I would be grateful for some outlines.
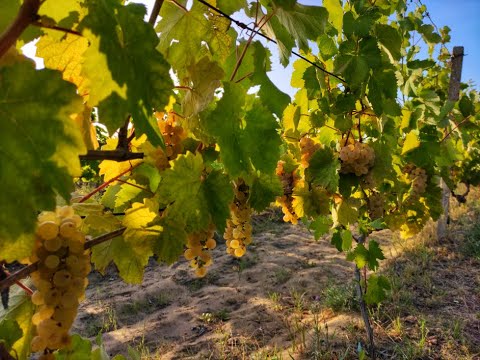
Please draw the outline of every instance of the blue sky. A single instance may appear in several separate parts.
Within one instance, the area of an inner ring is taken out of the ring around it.
[[[466,55],[463,62],[462,81],[466,82],[470,80],[474,81],[477,89],[480,89],[480,0],[423,0],[422,3],[426,5],[432,19],[438,27],[449,26],[451,29],[451,43],[447,45],[450,51],[456,46],[464,46]],[[269,74],[271,78],[281,90],[291,95],[295,94],[295,90],[290,87],[290,82],[291,66],[284,68],[278,61],[277,51],[275,46],[269,46],[273,54],[273,71]],[[307,5],[321,5],[321,0],[301,0],[298,2]],[[428,23],[428,19],[424,20]]]

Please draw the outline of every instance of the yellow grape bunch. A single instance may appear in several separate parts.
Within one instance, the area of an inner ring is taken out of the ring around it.
[[[31,342],[31,352],[44,352],[40,359],[48,359],[50,355],[49,350],[66,348],[71,342],[69,331],[76,317],[79,303],[85,297],[85,289],[88,283],[86,277],[91,271],[89,251],[85,249],[85,236],[79,229],[82,223],[81,217],[75,214],[73,208],[69,206],[57,207],[56,212],[43,212],[39,215],[35,238],[35,248],[30,258],[32,262],[38,261],[38,270],[32,274],[32,281],[36,289],[31,298],[33,304],[37,306],[36,311],[32,318],[32,322],[36,329],[36,335]]]
[[[426,190],[428,177],[425,169],[417,167],[413,164],[409,164],[404,167],[404,171],[407,175],[407,179],[411,182],[411,187],[410,196],[415,199],[418,198],[424,194]]]
[[[304,168],[308,168],[309,167],[309,163],[311,158],[316,151],[320,149],[320,144],[315,143],[311,138],[306,137],[302,137],[299,142],[301,151],[301,163]]]
[[[283,195],[276,198],[277,204],[281,206],[284,215],[283,220],[286,222],[290,222],[293,224],[298,224],[298,217],[295,213],[293,206],[293,191],[294,187],[299,180],[299,176],[295,174],[295,171],[291,172],[285,172],[285,162],[281,160],[277,162],[276,174],[280,179],[282,184],[283,190]]]
[[[177,121],[177,116],[173,111],[166,114],[162,112],[156,112],[155,115],[157,119],[157,122],[163,137],[165,144],[165,150],[161,148],[157,148],[150,155],[154,160],[156,167],[160,170],[164,170],[169,167],[169,161],[174,159],[183,152],[183,140],[186,140],[187,135],[184,129]]]
[[[341,148],[339,156],[342,163],[340,172],[345,174],[352,173],[358,176],[366,175],[373,166],[375,161],[375,152],[368,144],[359,142],[354,140],[350,140],[345,143],[345,145]]]
[[[199,277],[203,277],[207,274],[207,269],[213,262],[211,252],[216,246],[216,242],[214,239],[214,227],[210,226],[208,230],[190,234],[187,241],[187,248],[184,252],[184,258],[190,262],[191,267],[195,269],[195,274]]]
[[[248,186],[242,182],[235,187],[235,197],[234,201],[230,206],[230,219],[227,219],[227,224],[224,235],[226,241],[227,253],[236,257],[240,257],[244,255],[246,251],[246,247],[252,242],[252,231],[251,220],[252,210],[248,204],[249,190]]]

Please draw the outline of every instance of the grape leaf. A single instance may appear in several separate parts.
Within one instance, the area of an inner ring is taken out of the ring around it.
[[[213,26],[204,15],[205,6],[195,1],[190,10],[185,11],[172,2],[165,2],[162,7],[160,13],[161,19],[156,28],[156,31],[161,33],[160,40],[158,48],[170,62],[175,70],[181,71],[194,62],[197,55],[202,53],[202,42],[209,40],[212,36]],[[180,0],[179,4],[186,6],[187,0]]]
[[[323,187],[330,192],[334,192],[337,190],[339,182],[339,176],[338,172],[340,168],[340,164],[337,158],[334,154],[332,150],[328,148],[324,148],[316,151],[311,158],[309,166],[305,172],[306,181],[311,181],[315,184]]]
[[[342,34],[343,24],[343,14],[342,3],[338,0],[323,0],[322,5],[327,9],[328,13],[328,18],[331,23],[332,23],[333,27],[337,30],[338,34]]]
[[[138,252],[137,250],[131,242],[127,241],[122,237],[117,237],[112,240],[100,244],[95,246],[92,251],[92,261],[95,265],[95,269],[103,273],[107,266],[113,261],[119,270],[119,274],[125,282],[135,284],[142,284],[144,269],[147,264],[152,252],[142,251]]]
[[[133,203],[131,208],[126,210],[122,223],[126,228],[123,236],[127,242],[130,242],[137,252],[150,252],[155,238],[159,236],[162,230],[162,227],[158,225],[159,219],[158,215],[159,211],[159,206],[157,200],[155,199],[144,198],[143,203]]]
[[[217,142],[220,147],[220,155],[225,166],[229,173],[233,176],[237,176],[243,171],[248,171],[248,160],[241,145],[241,136],[240,121],[243,110],[242,108],[245,102],[245,90],[239,85],[231,83],[224,83],[224,93],[222,97],[218,102],[216,108],[212,111],[204,114],[204,121],[207,132],[216,138]]]
[[[391,289],[390,284],[388,280],[385,276],[379,276],[371,274],[367,281],[367,291],[365,295],[365,300],[368,305],[377,304],[384,300],[386,297],[386,292]]]
[[[226,220],[230,215],[229,205],[233,200],[234,194],[229,179],[219,171],[212,171],[202,184],[201,191],[205,194],[206,204],[212,217],[212,219],[218,230],[222,233],[225,232]]]
[[[41,16],[46,16],[52,19],[57,24],[63,27],[69,28],[72,27],[75,22],[79,17],[82,12],[82,6],[83,0],[64,0],[60,2],[53,0],[47,0],[42,3],[39,9],[38,14]]]
[[[156,146],[163,145],[162,137],[153,116],[152,109],[163,109],[165,105],[169,103],[170,92],[173,85],[169,73],[170,66],[156,49],[158,38],[151,25],[142,21],[146,11],[144,6],[136,4],[129,4],[123,7],[120,1],[112,0],[99,2],[90,0],[86,2],[88,9],[88,14],[79,25],[83,35],[90,41],[90,46],[84,54],[85,60],[81,73],[90,79],[90,95],[97,94],[99,116],[102,122],[106,124],[110,132],[114,131],[124,123],[126,119],[131,113],[137,136],[147,134],[149,141]],[[102,77],[111,74],[111,81],[104,83]]]
[[[275,10],[275,14],[271,19],[264,27],[266,34],[274,37],[278,43],[281,55],[281,63],[285,66],[287,66],[291,51],[296,42],[297,45],[301,50],[308,51],[308,40],[316,41],[318,37],[323,34],[328,18],[328,12],[325,8],[318,6],[308,6],[295,3],[297,4],[286,6],[278,6]]]
[[[59,350],[56,354],[55,357],[56,360],[92,360],[92,345],[90,340],[82,338],[79,334],[72,334],[72,341],[71,345],[67,348]]]
[[[361,269],[367,265],[370,269],[375,271],[379,265],[378,260],[385,259],[384,255],[377,242],[373,240],[369,241],[368,249],[362,244],[358,244],[354,250],[347,255],[347,259],[350,261],[355,261],[357,267]]]
[[[33,232],[36,220],[36,211],[54,208],[56,192],[68,201],[73,187],[71,176],[80,174],[81,170],[78,155],[85,150],[80,133],[70,118],[71,114],[81,111],[81,98],[76,95],[74,86],[64,81],[58,72],[50,70],[36,71],[28,61],[0,68],[0,113],[3,119],[0,134],[0,153],[5,155],[0,167],[0,181],[7,191],[2,191],[0,198],[0,256],[9,262],[29,256],[33,240],[21,235]]]
[[[30,343],[34,335],[34,326],[31,321],[31,319],[35,311],[35,307],[30,300],[30,296],[26,295],[25,291],[17,286],[10,287],[10,292],[9,309],[0,309],[0,318],[2,321],[0,324],[0,342],[3,340],[8,342],[9,345],[12,345],[12,353],[15,353],[19,359],[27,359],[30,354]],[[7,331],[8,327],[12,332],[8,329],[8,333],[4,335],[1,331]],[[10,326],[12,321],[17,325]],[[30,286],[28,282],[25,285]]]
[[[239,10],[247,7],[247,3],[246,0],[217,0],[217,2],[218,8],[228,15],[230,15]]]
[[[316,218],[309,224],[309,229],[314,231],[314,235],[315,239],[316,240],[320,239],[320,237],[326,234],[330,231],[330,229],[333,224],[330,218],[329,218],[325,216],[320,216]]]
[[[376,24],[375,29],[376,35],[378,39],[379,43],[381,43],[388,51],[394,60],[399,60],[401,56],[401,51],[402,39],[397,29],[389,25],[383,24]]]
[[[158,191],[161,203],[168,206],[168,210],[172,217],[178,217],[184,221],[189,232],[206,228],[210,220],[210,216],[209,209],[204,206],[208,202],[202,189],[204,166],[202,158],[200,154],[195,155],[188,151],[186,155],[181,155],[171,163],[173,166],[165,171]]]
[[[255,42],[251,45],[254,50],[253,57],[255,70],[251,77],[253,84],[260,85],[260,89],[258,93],[262,103],[273,113],[278,117],[282,116],[284,110],[290,101],[290,97],[278,89],[276,85],[270,80],[266,73],[271,71],[270,55],[270,51],[263,46],[260,42]]]
[[[40,37],[36,45],[36,56],[43,58],[45,67],[51,69],[61,71],[64,79],[76,85],[79,93],[84,99],[88,99],[88,95],[90,91],[89,86],[89,79],[85,78],[81,73],[84,60],[84,54],[89,45],[87,39],[83,37],[71,34],[67,34],[63,37],[59,39],[49,34]]]
[[[403,155],[419,147],[420,145],[420,141],[418,135],[418,131],[414,130],[413,130],[407,134],[402,148],[402,155]]]
[[[159,238],[155,240],[154,247],[154,253],[158,256],[158,260],[166,262],[167,264],[171,264],[177,261],[180,255],[183,253],[184,247],[187,241],[187,234],[185,230],[185,223],[174,217],[168,216],[168,209],[159,222],[163,229]]]
[[[244,130],[241,135],[240,142],[244,151],[256,169],[266,174],[274,172],[280,153],[280,147],[282,143],[281,139],[277,132],[278,124],[275,118],[269,110],[258,101],[255,101],[250,110],[246,113],[245,118],[246,125]]]
[[[22,330],[16,321],[12,319],[3,319],[0,323],[0,342],[3,342],[7,350],[10,351],[15,343],[17,341],[22,338],[23,334]]]
[[[146,191],[141,189],[142,186],[138,184],[135,180],[131,179],[126,183],[120,185],[120,190],[116,193],[115,200],[115,207],[116,211],[120,212],[124,211],[126,207],[134,201],[139,200],[147,195]]]
[[[221,85],[221,79],[223,78],[224,74],[223,70],[214,62],[210,61],[206,55],[196,63],[188,67],[188,77],[181,83],[188,88],[182,102],[183,114],[186,118],[197,114],[201,111],[204,110],[213,99],[215,90]]]
[[[250,191],[249,203],[252,208],[257,211],[261,211],[268,207],[273,201],[274,203],[276,197],[282,195],[283,191],[282,185],[277,175],[271,175],[261,174],[255,178],[251,186]]]

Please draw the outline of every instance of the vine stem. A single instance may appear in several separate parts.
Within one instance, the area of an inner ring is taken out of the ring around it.
[[[370,355],[372,360],[376,359],[374,336],[373,330],[371,326],[366,304],[364,298],[361,283],[361,273],[359,268],[355,263],[355,275],[356,291],[363,321],[365,326],[366,331],[370,349]],[[358,238],[354,237],[358,244],[363,244],[366,240],[366,236],[362,234]]]
[[[164,1],[165,0],[156,0],[153,7],[152,11],[150,15],[148,23],[149,22],[153,27],[155,24],[155,22],[159,14]]]
[[[72,34],[78,36],[82,36],[82,34],[80,32],[73,30],[65,28],[55,25],[51,25],[45,24],[39,21],[35,21],[30,24],[38,27],[43,28],[60,31],[66,33]]]
[[[115,181],[116,181],[122,176],[130,172],[135,168],[139,166],[143,162],[133,165],[128,169],[111,179],[105,182],[83,197],[79,200],[79,203],[83,203],[97,193],[105,188],[110,184]]]
[[[0,36],[0,58],[14,45],[16,41],[28,26],[36,21],[38,16],[38,10],[41,4],[41,0],[25,0],[20,8],[19,12],[14,20]]]
[[[5,279],[0,282],[0,291],[13,285],[17,283],[21,279],[26,277],[37,270],[38,270],[38,262],[35,262],[10,275]],[[89,249],[97,245],[110,240],[123,234],[126,229],[127,228],[123,227],[89,240],[85,244],[85,249]]]

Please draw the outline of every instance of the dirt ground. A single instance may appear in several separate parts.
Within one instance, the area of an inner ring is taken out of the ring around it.
[[[362,350],[365,346],[365,332],[354,296],[353,265],[325,239],[315,241],[313,235],[303,226],[284,224],[276,211],[254,217],[254,241],[243,258],[235,259],[228,255],[222,242],[213,252],[214,262],[205,278],[197,280],[185,259],[169,267],[152,261],[147,268],[142,286],[127,285],[119,279],[113,266],[104,277],[96,272],[91,275],[86,300],[82,306],[73,331],[94,339],[100,332],[109,354],[135,354],[144,359],[355,359],[362,358]],[[452,239],[441,245],[434,243],[431,229],[412,242],[402,241],[387,231],[373,235],[383,247],[388,261],[383,261],[382,269],[391,279],[392,291],[383,305],[370,309],[376,340],[378,357],[384,359],[480,359],[480,260],[461,253],[459,244],[465,235],[463,222],[473,221],[471,212],[464,210],[458,212],[451,229]]]

